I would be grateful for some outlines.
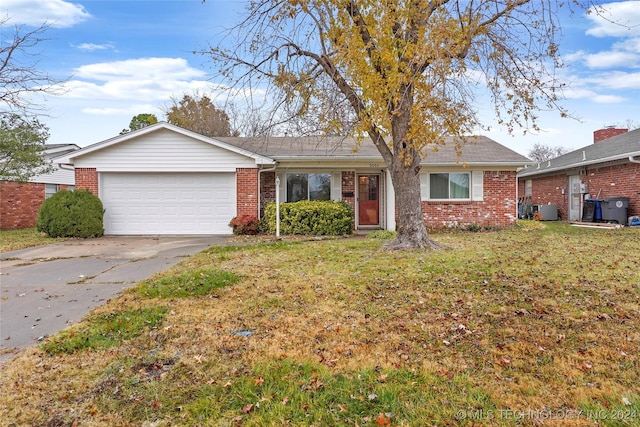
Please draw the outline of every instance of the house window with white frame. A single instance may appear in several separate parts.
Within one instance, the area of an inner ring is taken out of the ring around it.
[[[467,172],[462,173],[429,173],[429,198],[433,200],[470,200],[471,196],[471,174]]]
[[[47,199],[54,195],[58,190],[58,184],[45,184],[45,199]]]
[[[331,200],[331,173],[286,173],[286,202],[294,202],[302,200]]]
[[[527,179],[529,180],[525,180],[525,196],[532,196],[532,179]]]

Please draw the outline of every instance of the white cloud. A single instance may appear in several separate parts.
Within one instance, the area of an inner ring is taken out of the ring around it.
[[[204,71],[196,69],[188,65],[188,62],[182,58],[140,58],[121,61],[97,63],[86,65],[76,68],[74,74],[79,77],[91,80],[109,81],[116,80],[127,80],[138,81],[147,79],[160,81],[165,80],[185,80],[195,78],[203,78],[206,74]]]
[[[71,45],[71,46],[81,50],[88,51],[92,51],[105,50],[114,49],[115,46],[111,43],[100,44],[88,43],[81,43],[83,44],[75,45]]]
[[[640,52],[640,37],[634,37],[621,41],[617,42],[613,45],[614,49],[619,50],[633,52]]]
[[[584,80],[583,84],[618,90],[638,90],[640,87],[640,72],[631,73],[618,71],[617,72],[613,72],[597,74]]]
[[[154,114],[160,119],[158,107],[148,104],[131,104],[124,107],[87,107],[82,109],[82,112],[87,114],[94,115],[105,115],[109,116],[114,115],[120,115],[125,114],[134,116],[143,112]]]
[[[580,86],[574,85],[571,87],[564,90],[563,91],[564,98],[569,100],[574,99],[586,99],[599,104],[607,104],[622,103],[628,100],[626,98],[618,95],[602,94]],[[587,79],[579,82],[580,85],[587,85]]]
[[[73,79],[63,84],[59,99],[76,100],[82,104],[81,111],[86,114],[103,115],[119,115],[125,113],[139,114],[141,110],[139,106],[141,102],[158,107],[165,103],[169,103],[172,97],[181,97],[183,93],[191,93],[195,92],[206,93],[214,100],[220,96],[224,87],[217,87],[205,79],[206,73],[190,66],[184,58],[139,58],[121,61],[107,62],[84,65],[75,69]]]
[[[584,55],[585,64],[590,68],[599,68],[603,69],[623,67],[636,67],[640,62],[640,53],[620,51],[613,50],[615,51],[607,51],[591,54]]]
[[[640,1],[635,0],[633,1],[627,1],[611,3],[590,7],[587,17],[595,26],[587,31],[587,34],[597,37],[629,37],[640,36]]]
[[[593,102],[600,104],[613,104],[622,103],[626,101],[627,101],[627,99],[623,97],[615,95],[603,95],[599,94],[591,98]]]
[[[0,7],[0,16],[8,16],[11,24],[20,25],[39,26],[46,22],[53,27],[62,28],[67,28],[84,21],[90,18],[91,16],[82,5],[68,2],[61,0],[2,0]]]

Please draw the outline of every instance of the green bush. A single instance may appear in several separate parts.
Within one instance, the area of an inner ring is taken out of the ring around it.
[[[103,222],[104,209],[100,199],[87,190],[78,190],[74,191],[62,190],[45,200],[38,213],[36,226],[38,231],[46,233],[49,237],[76,237],[83,238],[98,237],[104,235]]]
[[[353,230],[353,210],[347,203],[332,201],[305,201],[290,203],[281,203],[280,208],[280,233],[288,235],[340,235],[351,234]],[[276,233],[276,203],[266,204],[263,220],[263,227],[270,233]]]

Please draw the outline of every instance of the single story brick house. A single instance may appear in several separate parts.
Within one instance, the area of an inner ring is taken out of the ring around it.
[[[529,198],[534,205],[552,204],[557,206],[560,220],[581,221],[583,212],[584,200],[591,198],[599,199],[629,197],[628,216],[640,216],[640,128],[632,131],[611,127],[595,131],[593,144],[584,147],[545,162],[533,165],[518,172],[518,194]]]
[[[75,184],[75,175],[73,169],[64,169],[54,163],[54,169],[52,173],[35,176],[27,182],[0,181],[0,230],[9,230],[29,228],[35,227],[39,209],[45,199],[62,189],[73,189]],[[80,149],[76,144],[48,144],[45,148],[45,156],[50,162],[52,158]]]
[[[164,122],[155,124],[84,148],[56,159],[61,164],[75,168],[76,188],[88,189],[101,198],[105,208],[105,234],[231,234],[228,222],[237,215],[246,214],[260,216],[266,203],[275,201],[277,190],[283,203],[304,199],[319,200],[343,200],[354,208],[356,229],[395,229],[396,223],[393,187],[386,166],[373,144],[366,140],[356,149],[355,140],[333,137],[317,137],[209,138]],[[423,162],[422,191],[425,224],[435,227],[462,226],[472,224],[505,227],[515,223],[517,216],[516,189],[516,171],[529,163],[528,159],[486,137],[477,137],[464,147],[462,156],[458,158],[451,143],[428,153]]]

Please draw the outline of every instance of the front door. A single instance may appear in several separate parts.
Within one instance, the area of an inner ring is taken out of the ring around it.
[[[380,190],[379,188],[380,176],[372,174],[370,175],[358,175],[358,216],[359,226],[380,226]]]

